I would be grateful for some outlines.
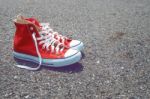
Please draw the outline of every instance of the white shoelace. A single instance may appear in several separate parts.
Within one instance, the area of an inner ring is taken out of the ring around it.
[[[55,39],[53,34],[47,32],[50,32],[45,30],[43,31],[41,31],[40,34],[41,36],[38,38],[36,39],[41,41],[39,43],[40,45],[43,44],[42,48],[47,50],[48,52],[50,50],[49,47],[51,44],[51,51],[53,54],[54,50],[56,50],[56,54],[57,54],[60,52],[58,51],[62,52],[64,48],[62,43],[61,43],[57,40]],[[62,44],[62,48],[60,49],[60,47]],[[57,46],[54,45],[57,43]]]
[[[63,43],[59,43],[56,39],[54,39],[52,35],[48,34],[50,35],[46,35],[42,36],[42,34],[45,34],[45,32],[41,32],[41,37],[37,38],[36,38],[35,34],[36,35],[35,33],[32,34],[32,38],[33,38],[36,49],[37,54],[39,59],[39,65],[36,67],[35,68],[23,65],[16,65],[17,67],[30,70],[36,70],[40,69],[40,68],[42,64],[42,58],[40,53],[39,50],[37,42],[37,40],[40,40],[39,44],[43,44],[43,46],[42,47],[48,51],[50,46],[51,46],[51,52],[53,53],[55,49],[56,51],[56,55],[59,51],[62,52],[64,48],[64,47],[63,45],[61,49],[60,47],[62,44]],[[55,45],[54,45],[57,41],[57,45],[55,48]]]
[[[67,39],[67,37],[63,36],[57,32],[53,31],[54,30],[50,27],[49,23],[41,23],[40,26],[41,24],[42,28],[43,31],[47,31],[47,33],[50,33],[55,36],[56,34],[56,38],[60,41],[61,39],[63,44],[65,43],[65,39]]]

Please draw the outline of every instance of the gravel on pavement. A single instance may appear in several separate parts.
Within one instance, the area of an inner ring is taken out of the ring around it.
[[[150,0],[0,0],[0,99],[150,99]],[[15,65],[19,60],[13,58],[12,52],[13,42],[13,37],[15,30],[15,26],[12,20],[20,13],[28,17],[36,17],[42,22],[50,22],[51,26],[57,31],[72,38],[81,40],[85,46],[83,59],[78,63],[67,67],[61,68],[55,68],[45,67],[38,71],[30,71],[18,68]]]

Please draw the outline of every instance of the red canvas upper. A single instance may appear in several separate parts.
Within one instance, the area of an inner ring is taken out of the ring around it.
[[[25,20],[27,20],[38,26],[39,28],[43,28],[42,27],[37,19],[33,18],[25,18]],[[65,40],[64,45],[68,48],[70,48],[70,43],[72,40],[68,38],[66,39]],[[59,35],[55,35],[55,38],[58,39],[57,36]],[[62,42],[62,40],[60,39],[61,44]]]
[[[38,26],[39,27],[41,27],[40,24],[37,19],[33,18],[24,18],[24,19],[29,21]]]
[[[34,56],[38,56],[36,50],[34,42],[32,37],[32,33],[36,33],[36,37],[39,37],[40,36],[38,31],[37,30],[35,25],[33,24],[24,24],[16,23],[15,21],[16,30],[14,38],[14,51],[17,52],[26,54]],[[42,57],[42,58],[47,59],[55,59],[64,58],[64,56],[65,52],[69,49],[66,48],[61,52],[58,54],[54,53],[56,52],[52,53],[51,52],[46,50],[47,49],[42,49],[42,45],[38,45],[39,51]],[[37,23],[36,24],[38,27]],[[37,42],[39,42],[38,40]]]

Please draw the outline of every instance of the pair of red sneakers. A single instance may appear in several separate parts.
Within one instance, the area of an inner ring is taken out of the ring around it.
[[[81,41],[77,40],[73,40],[67,37],[61,35],[54,31],[53,30],[49,25],[48,23],[40,23],[34,18],[26,18],[22,16],[17,16],[17,17],[14,21],[16,28],[16,30],[14,38],[14,49],[13,54],[16,58],[28,61],[34,62],[40,64],[35,68],[31,67],[22,65],[17,65],[18,67],[27,69],[32,70],[37,70],[43,65],[54,67],[60,67],[73,64],[77,62],[81,59],[82,56],[80,51],[83,49],[83,44]]]

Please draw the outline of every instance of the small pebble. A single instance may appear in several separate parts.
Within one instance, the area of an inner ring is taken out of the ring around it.
[[[99,59],[96,63],[99,64],[100,63]]]
[[[26,95],[25,97],[26,99],[29,98],[29,95]]]
[[[121,67],[121,69],[124,69],[124,67]]]
[[[17,79],[18,77],[19,76],[14,76],[14,79]]]

